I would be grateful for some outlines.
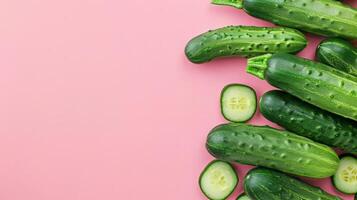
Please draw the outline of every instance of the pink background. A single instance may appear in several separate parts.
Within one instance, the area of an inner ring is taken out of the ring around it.
[[[132,0],[128,1],[116,0],[9,0],[0,2],[0,193],[0,200],[84,200],[153,199],[188,200],[205,199],[199,190],[197,182],[200,172],[212,158],[206,151],[204,145],[207,132],[217,124],[225,122],[219,111],[219,92],[226,84],[236,82],[247,84],[255,88],[259,96],[271,88],[267,83],[244,73],[245,59],[240,58],[224,59],[201,65],[195,65],[188,62],[183,53],[184,46],[190,38],[209,29],[234,24],[265,26],[271,24],[254,18],[236,9],[211,5],[208,0],[156,0],[152,1]],[[309,36],[310,46],[300,54],[305,57],[313,57],[315,47],[321,37]],[[321,181],[309,181],[348,200],[353,198],[335,192],[328,179]],[[271,124],[258,113],[250,123],[254,124]],[[241,181],[249,167],[236,165]],[[239,187],[232,197],[236,197],[242,190],[240,180]]]

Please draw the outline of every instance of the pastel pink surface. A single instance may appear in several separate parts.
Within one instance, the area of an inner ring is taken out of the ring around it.
[[[1,200],[70,200],[165,199],[177,200],[186,199],[205,199],[199,189],[197,182],[200,172],[212,158],[207,152],[204,145],[208,131],[217,124],[225,122],[219,111],[219,92],[226,84],[236,82],[250,85],[257,90],[258,97],[271,88],[266,82],[245,73],[245,58],[224,59],[201,65],[195,65],[188,62],[183,52],[186,42],[192,37],[202,32],[227,25],[251,25],[262,26],[271,24],[254,18],[236,9],[211,5],[208,0],[155,1],[73,0],[52,1],[40,0],[23,1],[13,0],[0,2],[0,195]],[[347,200],[353,197],[336,193],[327,179],[308,181]],[[300,54],[305,57],[313,58],[315,48],[321,37],[309,36],[309,47]],[[250,166],[236,165],[240,179],[239,187],[231,199],[237,196],[242,190],[243,177]],[[251,124],[271,124],[257,113]]]

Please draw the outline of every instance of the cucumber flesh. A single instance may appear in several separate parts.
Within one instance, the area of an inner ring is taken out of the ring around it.
[[[243,193],[242,195],[241,193],[240,197],[239,195],[236,200],[251,200],[248,196]]]
[[[218,160],[215,160],[208,164],[201,174],[199,181],[200,188],[206,197],[211,200],[223,200],[227,198],[235,189],[238,183],[238,177],[233,167],[230,163]]]
[[[252,118],[256,110],[257,105],[256,94],[254,90],[250,87],[245,85],[237,84],[229,84],[222,90],[220,102],[221,104],[221,112],[225,119],[232,122],[243,122],[247,121]]]
[[[348,155],[343,157],[342,157],[338,167],[338,169],[336,173],[333,177],[333,183],[336,188],[337,189],[342,192],[348,194],[353,194],[357,193],[357,159],[352,156]]]

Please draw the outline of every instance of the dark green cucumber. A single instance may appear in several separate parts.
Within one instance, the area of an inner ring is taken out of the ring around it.
[[[219,125],[210,132],[207,138],[206,145],[208,151],[216,158],[228,161],[233,161],[244,164],[255,165],[273,168],[285,172],[297,175],[315,178],[322,178],[331,176],[336,172],[339,160],[338,156],[332,149],[325,145],[317,143],[304,137],[299,136],[287,131],[282,131],[266,126],[255,126],[238,123],[231,123]]]
[[[342,39],[336,38],[330,38],[332,39],[327,39],[321,42],[318,47],[316,53],[316,58],[321,62],[340,70],[344,71],[353,75],[357,76],[357,48],[356,48],[350,43]]]
[[[324,0],[211,0],[215,4],[232,6],[238,8],[242,8],[250,15],[272,22],[278,25],[294,28],[321,35],[334,37],[357,38],[357,9],[338,1]]]
[[[309,103],[328,111],[356,121],[357,119],[357,77],[330,67],[326,65],[292,55],[283,53],[278,53],[280,54],[258,56],[248,60],[247,72],[267,81],[272,85],[286,91],[291,94]]]
[[[336,173],[332,178],[332,182],[336,189],[343,193],[348,194],[356,194],[357,192],[357,159],[356,157],[352,155],[347,154],[345,155],[341,155],[341,161],[340,161],[338,169]]]
[[[201,174],[199,180],[199,185],[201,190],[208,199],[213,200],[224,200],[233,192],[237,185],[239,180],[235,170],[233,166],[229,163],[224,161],[218,160],[214,160],[207,165]]]
[[[251,199],[258,200],[341,200],[341,199],[328,193],[317,187],[312,186],[305,183],[295,178],[289,176],[283,173],[269,169],[263,168],[255,168],[248,172],[245,178],[244,183],[244,190],[248,195]]]
[[[347,119],[321,109],[305,102],[283,91],[274,90],[266,93],[260,98],[260,110],[264,117],[271,121],[276,123],[286,129],[302,136],[307,137],[315,141],[331,146],[340,148],[351,153],[357,153],[357,124],[355,121]]]
[[[229,26],[204,33],[196,37],[189,41],[185,49],[185,54],[190,61],[194,63],[200,63],[207,62],[218,57],[239,56],[248,57],[265,54],[266,53],[272,53],[281,52],[294,53],[304,49],[307,43],[305,36],[300,32],[296,30],[288,28],[272,27],[235,26]]]

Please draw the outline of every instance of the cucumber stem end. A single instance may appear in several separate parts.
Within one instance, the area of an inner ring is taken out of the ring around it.
[[[212,4],[219,5],[231,6],[236,8],[241,9],[243,6],[243,0],[212,0]]]
[[[272,54],[264,54],[264,55],[253,57],[249,59],[248,60],[246,71],[248,73],[258,77],[259,78],[263,80],[264,80],[264,78],[265,72],[268,66],[268,60],[271,58]]]

